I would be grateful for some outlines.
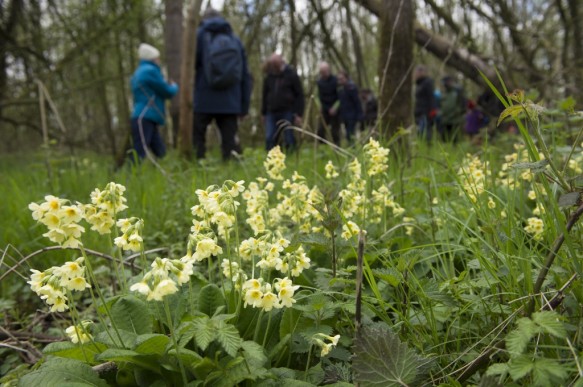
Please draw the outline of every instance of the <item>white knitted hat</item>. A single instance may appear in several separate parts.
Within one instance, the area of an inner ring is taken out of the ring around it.
[[[139,57],[139,58],[145,60],[153,60],[160,57],[160,53],[159,50],[152,46],[148,44],[144,43],[140,44],[138,51]]]

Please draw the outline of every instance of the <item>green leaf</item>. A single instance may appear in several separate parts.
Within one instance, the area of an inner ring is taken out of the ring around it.
[[[362,327],[356,337],[354,350],[353,367],[355,372],[354,381],[367,386],[388,386],[419,385],[426,378],[426,373],[431,366],[432,360],[420,357],[405,344],[400,341],[398,337],[384,326],[375,325]]]
[[[507,108],[503,111],[499,117],[496,125],[499,126],[502,121],[509,117],[514,118],[518,117],[523,111],[523,110],[522,106],[518,105],[512,105]]]
[[[225,306],[225,300],[221,291],[215,284],[208,284],[202,288],[199,294],[199,311],[209,316],[213,316],[217,308],[221,306]]]
[[[243,350],[243,354],[247,362],[251,367],[258,368],[262,367],[266,365],[268,358],[266,357],[264,347],[253,341],[245,341],[240,344]]]
[[[566,330],[563,323],[558,320],[558,315],[556,312],[548,311],[539,312],[533,313],[532,318],[535,323],[539,325],[543,332],[545,332],[559,338],[565,338],[567,334]]]
[[[118,299],[112,306],[110,310],[112,321],[118,329],[122,329],[134,333],[138,335],[152,333],[152,317],[147,304],[142,300],[132,295],[128,295]]]
[[[507,373],[508,373],[508,364],[506,363],[497,363],[491,365],[486,372],[486,375],[490,376],[503,375]]]
[[[94,341],[104,344],[110,348],[116,348],[133,347],[137,336],[134,332],[129,332],[125,330],[118,329],[117,333],[112,329],[110,327],[109,331],[104,331],[100,332],[95,336]],[[123,345],[120,345],[118,334],[121,338]]]
[[[208,317],[203,317],[197,319],[193,321],[194,336],[196,344],[204,351],[212,341],[216,338],[217,332],[215,325]]]
[[[205,384],[215,387],[231,387],[236,385],[245,380],[256,380],[267,376],[268,374],[264,368],[254,368],[249,366],[243,357],[237,357],[237,358],[229,360],[225,367],[217,371],[210,373]]]
[[[223,323],[225,322],[221,321],[217,325],[217,339],[221,345],[230,356],[235,357],[242,344],[242,340],[236,327],[231,324]]]
[[[134,351],[140,354],[153,354],[162,356],[166,352],[166,347],[170,339],[168,336],[160,334],[147,334],[138,336],[134,345]]]
[[[156,372],[160,372],[159,360],[159,356],[147,355],[143,355],[131,350],[117,349],[109,349],[97,356],[97,359],[102,361],[125,362],[137,365],[137,366]]]
[[[302,312],[294,308],[286,308],[283,314],[280,324],[279,330],[280,340],[289,334],[293,334],[295,330],[302,313]]]
[[[581,192],[568,192],[570,193],[562,194],[559,198],[558,203],[559,207],[567,207],[574,206],[578,204],[579,204],[581,196]]]
[[[275,360],[282,355],[282,351],[289,345],[290,345],[290,340],[292,336],[292,335],[288,333],[288,334],[281,339],[270,351],[268,357],[270,361],[274,361]],[[289,347],[288,351],[292,349],[290,348]]]
[[[547,165],[549,164],[549,160],[545,159],[542,160],[534,162],[531,162],[515,163],[510,166],[512,169],[520,170],[529,169],[534,173],[541,172],[545,170]]]
[[[557,361],[553,359],[540,358],[535,360],[532,373],[533,381],[533,385],[538,386],[565,385],[564,382],[568,375],[567,369]]]
[[[508,370],[510,375],[514,381],[516,381],[522,378],[527,375],[533,370],[534,364],[533,360],[528,356],[519,356],[514,358],[509,361],[509,365]]]
[[[50,343],[43,349],[43,353],[64,358],[68,358],[83,361],[89,364],[98,364],[98,362],[94,360],[95,356],[107,349],[106,345],[99,343],[88,343],[80,345],[69,342],[53,342],[55,343]]]
[[[511,355],[514,356],[522,354],[526,348],[530,340],[538,333],[539,333],[539,329],[535,323],[531,319],[527,318],[520,318],[517,323],[517,328],[509,333],[506,338],[506,347]]]
[[[99,378],[98,374],[88,365],[78,360],[59,358],[49,358],[40,368],[25,375],[20,379],[18,385],[23,387],[34,386],[101,386],[106,387],[107,383],[103,380]]]

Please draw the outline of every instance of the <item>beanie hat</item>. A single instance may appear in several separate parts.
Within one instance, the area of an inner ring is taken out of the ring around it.
[[[149,44],[143,43],[139,46],[138,52],[139,58],[145,60],[153,60],[160,57],[160,53],[159,50]]]

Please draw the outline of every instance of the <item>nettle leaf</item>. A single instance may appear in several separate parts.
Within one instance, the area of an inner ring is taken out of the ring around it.
[[[543,311],[539,312],[533,313],[532,318],[535,323],[539,325],[543,332],[548,333],[556,337],[561,338],[565,338],[567,334],[564,324],[558,320],[558,313],[551,311]]]
[[[213,316],[213,315],[218,307],[225,306],[225,300],[221,291],[216,284],[208,284],[202,288],[199,294],[199,310],[209,316]]]
[[[527,375],[532,371],[534,367],[534,363],[531,357],[522,355],[517,357],[510,360],[509,363],[508,371],[513,380],[516,381],[522,378]]]
[[[60,386],[64,385],[93,386],[100,386],[107,387],[106,381],[99,378],[98,374],[88,365],[83,362],[77,360],[60,358],[50,358],[38,369],[23,376],[19,381],[19,386]]]
[[[533,384],[537,386],[564,385],[564,382],[568,375],[567,369],[554,359],[549,359],[541,358],[534,361],[534,368],[532,372]]]
[[[138,336],[134,345],[134,351],[141,354],[151,354],[162,355],[165,353],[166,347],[170,339],[168,336],[160,334],[147,334]]]
[[[111,318],[117,329],[120,329],[132,332],[138,335],[152,333],[152,317],[150,311],[146,302],[132,295],[128,295],[120,298],[111,306],[110,312]]]
[[[117,348],[132,347],[134,344],[137,336],[134,332],[130,332],[122,329],[118,329],[115,333],[112,328],[110,331],[104,331],[100,332],[95,336],[94,341],[104,344],[110,348]],[[123,343],[120,343],[120,337],[121,339]]]
[[[517,323],[517,328],[508,334],[506,338],[506,347],[511,355],[515,356],[522,354],[525,350],[532,337],[539,333],[539,328],[531,319],[527,318],[520,318]]]
[[[64,358],[74,359],[86,362],[90,364],[98,364],[94,359],[95,356],[107,349],[107,346],[101,343],[74,344],[70,342],[53,342],[55,343],[50,343],[43,349],[43,353]]]
[[[263,367],[266,363],[268,359],[265,354],[264,347],[253,341],[245,341],[240,344],[243,350],[243,354],[247,362],[251,367],[258,368]]]
[[[216,328],[213,322],[207,317],[203,317],[193,321],[194,336],[196,344],[204,351],[208,346],[216,337],[217,333]]]
[[[504,375],[508,373],[508,369],[509,367],[507,363],[496,363],[494,364],[493,364],[487,369],[486,374],[488,376],[493,376]]]
[[[392,386],[415,385],[421,384],[432,364],[432,360],[417,355],[415,351],[408,348],[406,344],[402,343],[396,335],[385,327],[381,326],[365,326],[358,333],[355,341],[353,363],[355,374],[354,381],[362,385],[371,386]]]
[[[219,342],[223,348],[230,356],[235,357],[243,342],[236,327],[230,324],[225,323],[221,321],[217,325],[217,338]]]
[[[534,162],[513,163],[510,168],[518,170],[530,169],[532,173],[542,172],[547,168],[545,167],[549,164],[549,160],[545,159]]]

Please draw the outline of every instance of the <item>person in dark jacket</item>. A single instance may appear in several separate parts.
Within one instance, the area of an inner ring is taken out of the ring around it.
[[[243,118],[248,114],[251,94],[251,80],[248,70],[246,54],[243,46],[239,39],[233,36],[232,26],[215,10],[210,8],[205,11],[202,22],[197,32],[196,75],[194,97],[194,112],[193,141],[196,148],[196,155],[199,159],[205,157],[206,149],[205,142],[207,127],[214,119],[218,127],[221,135],[221,144],[222,156],[224,160],[229,159],[233,151],[240,153],[240,147],[237,134],[238,128],[238,120]],[[241,58],[240,74],[236,75],[240,81],[226,87],[215,87],[210,84],[204,70],[204,63],[208,60],[207,43],[219,34],[226,34],[231,36],[238,42]]]
[[[300,126],[304,110],[304,97],[302,84],[295,70],[284,61],[281,55],[273,53],[269,60],[267,68],[267,74],[264,80],[262,98],[262,108],[261,110],[266,129],[266,149],[270,150],[277,144],[280,134],[283,133],[284,140],[286,148],[295,148],[295,138],[293,130],[288,127],[292,124]]]
[[[361,92],[361,98],[363,106],[363,119],[361,127],[362,131],[365,131],[369,129],[373,128],[376,122],[378,113],[378,102],[374,94],[371,89],[363,89]]]
[[[318,136],[324,139],[326,138],[326,129],[329,128],[333,142],[338,146],[340,146],[340,122],[335,110],[336,106],[339,102],[338,95],[338,85],[337,78],[331,72],[330,65],[326,62],[321,62],[319,68],[319,79],[317,80],[318,92],[321,108],[321,117],[318,129]]]
[[[338,109],[341,118],[344,124],[346,132],[346,136],[348,143],[352,143],[352,137],[355,133],[355,129],[358,122],[362,120],[363,116],[362,105],[359,96],[359,92],[357,87],[350,79],[348,74],[344,69],[338,73],[338,82],[340,87],[339,92],[339,99],[340,103]]]
[[[442,80],[444,90],[442,94],[441,105],[441,114],[442,140],[457,143],[463,129],[466,109],[466,101],[463,89],[457,85],[455,79],[451,76],[445,76]]]
[[[431,141],[433,128],[433,120],[436,114],[437,109],[435,98],[435,89],[433,79],[428,76],[428,72],[426,66],[422,65],[418,65],[415,69],[414,76],[415,86],[415,95],[414,116],[419,136],[429,142]]]
[[[165,109],[164,100],[172,98],[178,91],[178,87],[174,82],[166,83],[160,68],[160,54],[158,50],[150,45],[143,43],[139,46],[138,53],[140,62],[130,81],[133,98],[133,111],[131,117],[131,123],[133,147],[139,159],[144,159],[148,148],[156,157],[163,157],[167,151],[165,145],[157,126],[165,124]]]

